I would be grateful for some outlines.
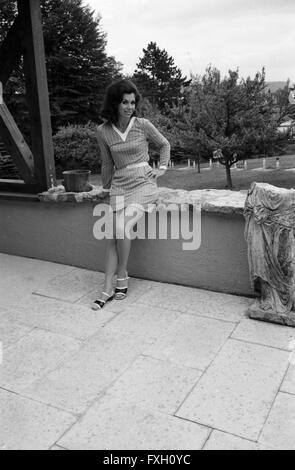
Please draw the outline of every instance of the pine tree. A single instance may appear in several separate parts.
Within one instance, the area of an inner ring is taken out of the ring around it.
[[[99,122],[99,112],[105,88],[114,79],[120,76],[121,64],[117,62],[106,54],[106,35],[101,29],[99,16],[95,18],[94,13],[88,6],[83,6],[82,0],[41,0],[47,72],[53,130],[56,131],[59,126],[71,123],[85,123],[89,121]],[[26,127],[25,87],[22,74],[18,68],[5,89],[5,98],[11,110],[21,127]],[[4,25],[6,32],[14,19],[13,10],[2,9],[0,13],[0,20]],[[10,1],[3,5],[12,5]]]
[[[182,92],[183,87],[189,83],[185,77],[182,77],[182,73],[180,69],[174,65],[174,60],[166,51],[159,48],[155,42],[150,42],[147,47],[147,49],[143,49],[144,54],[137,65],[137,68],[134,73],[133,78],[136,82],[140,90],[144,97],[148,98],[151,103],[155,106],[156,104],[162,111],[167,105],[171,106],[175,100],[179,98]]]
[[[13,22],[16,14],[17,9],[16,5],[16,1],[8,1],[0,4],[0,43],[3,41],[10,26]]]

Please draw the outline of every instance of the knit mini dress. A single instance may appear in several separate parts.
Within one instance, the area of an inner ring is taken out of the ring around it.
[[[148,165],[149,159],[149,143],[153,143],[159,150],[160,156],[160,165],[167,166],[170,158],[170,145],[166,138],[160,133],[150,121],[144,118],[132,117],[124,134],[118,130],[115,125],[108,122],[101,125],[97,128],[97,137],[101,152],[101,158],[102,162],[101,173],[103,189],[110,192],[110,206],[114,212],[125,208],[131,205],[139,206],[145,211],[151,210],[152,204],[156,202],[158,197],[158,187],[153,169]]]

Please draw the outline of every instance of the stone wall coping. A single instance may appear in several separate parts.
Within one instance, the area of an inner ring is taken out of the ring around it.
[[[238,191],[211,189],[194,190],[190,191],[179,189],[175,189],[160,187],[157,205],[166,206],[170,204],[178,204],[201,205],[202,211],[229,214],[243,214],[244,207],[247,194],[247,190]],[[92,191],[78,193],[70,192],[65,192],[64,186],[60,185],[38,195],[40,202],[59,203],[72,202],[80,203],[91,202],[102,203],[108,201],[108,197],[103,199],[101,197],[102,187],[98,186],[92,186]]]

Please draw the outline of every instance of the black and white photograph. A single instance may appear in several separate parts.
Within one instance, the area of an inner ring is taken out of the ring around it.
[[[295,60],[295,1],[287,0],[0,0],[0,450],[48,450],[89,451],[94,466],[196,466],[201,451],[239,450],[260,451],[295,450]]]

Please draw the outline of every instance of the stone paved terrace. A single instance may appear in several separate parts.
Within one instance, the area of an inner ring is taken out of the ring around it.
[[[150,450],[167,449],[250,449],[295,449],[295,359],[292,354],[295,344],[295,329],[248,320],[245,314],[249,299],[191,288],[131,278],[128,298],[123,301],[113,301],[99,313],[89,309],[103,280],[103,274],[54,263],[0,254],[0,275],[1,315],[0,334],[3,345],[3,357],[0,374],[0,404],[1,410],[0,449],[145,449]]]

